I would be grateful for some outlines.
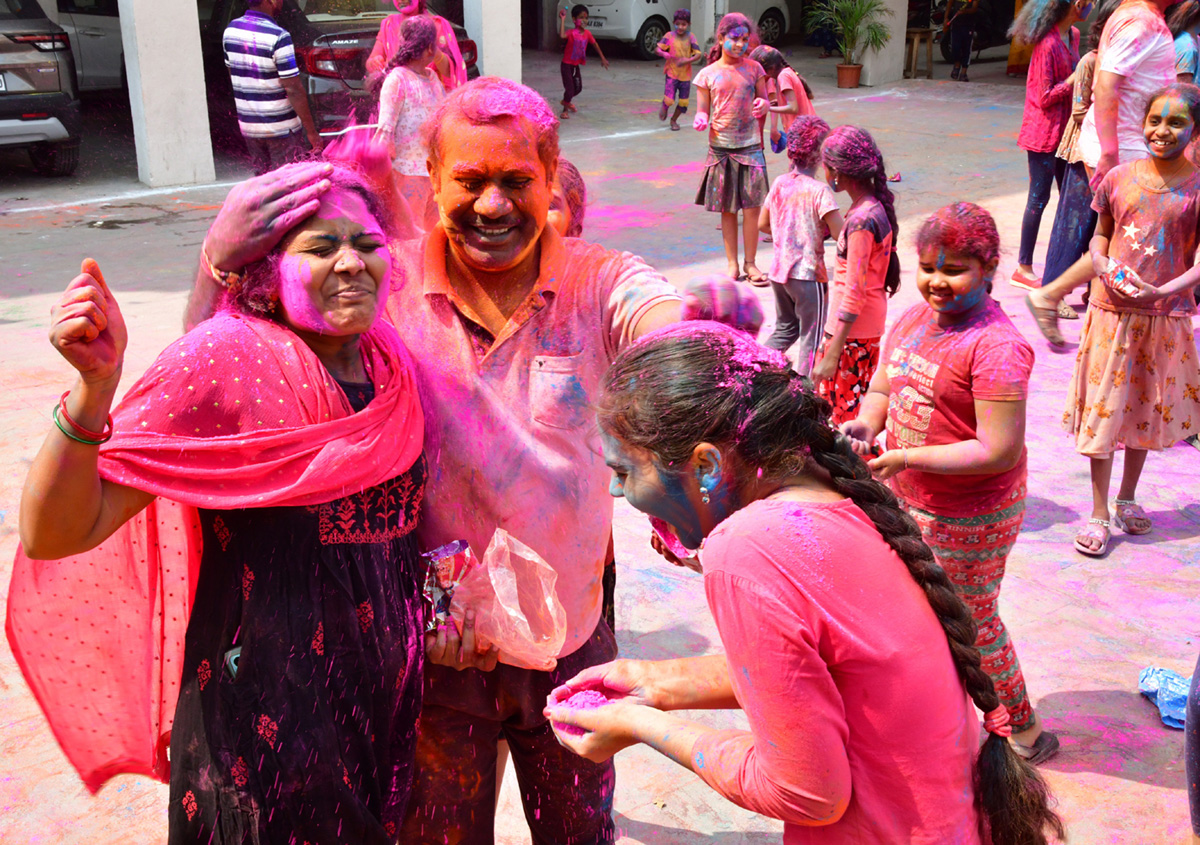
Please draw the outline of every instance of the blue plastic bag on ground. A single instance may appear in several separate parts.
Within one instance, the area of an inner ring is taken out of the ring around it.
[[[1148,666],[1139,673],[1139,691],[1158,707],[1163,723],[1172,728],[1183,729],[1191,678],[1184,678],[1174,671],[1153,666]]]

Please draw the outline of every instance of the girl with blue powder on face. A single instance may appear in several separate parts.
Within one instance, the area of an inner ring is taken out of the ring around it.
[[[671,526],[683,546],[700,549],[705,591],[726,654],[661,661],[618,661],[586,670],[552,692],[547,710],[560,743],[591,760],[604,760],[632,744],[644,743],[690,769],[721,795],[748,809],[783,821],[787,845],[861,843],[1045,844],[1047,829],[1063,834],[1042,780],[1008,743],[1008,715],[980,664],[970,614],[897,501],[828,422],[830,407],[778,352],[758,345],[752,336],[707,322],[662,329],[621,353],[610,367],[598,405],[604,458],[614,471],[612,494]],[[744,709],[750,730],[715,730],[665,711],[708,708]],[[987,716],[988,739],[980,749],[978,721],[964,691]],[[573,697],[596,699],[598,693],[611,702],[594,710],[579,709]]]
[[[985,210],[971,203],[957,203],[940,210],[925,221],[917,236],[919,259],[917,286],[925,301],[903,313],[888,335],[881,360],[856,418],[841,425],[861,455],[869,454],[877,436],[887,428],[886,451],[868,464],[878,479],[888,479],[938,561],[970,609],[979,634],[974,644],[1011,720],[1015,750],[1035,763],[1050,758],[1060,746],[1056,737],[1042,728],[1030,703],[1017,656],[996,608],[1007,558],[1018,536],[1025,511],[1026,452],[1024,440],[1027,389],[1034,358],[1032,348],[989,294],[999,258],[999,239],[994,221]]]

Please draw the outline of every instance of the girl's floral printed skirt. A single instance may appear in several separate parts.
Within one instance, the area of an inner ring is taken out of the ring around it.
[[[1090,306],[1084,321],[1073,380],[1070,385],[1063,419],[1064,427],[1076,436],[1076,450],[1081,454],[1100,458],[1120,448],[1156,450],[1166,449],[1200,429],[1200,365],[1190,317],[1158,316],[1110,311]]]

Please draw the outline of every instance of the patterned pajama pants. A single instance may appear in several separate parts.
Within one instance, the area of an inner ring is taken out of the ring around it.
[[[1014,503],[999,511],[971,518],[953,518],[932,514],[911,506],[906,508],[916,521],[937,562],[947,573],[970,610],[978,628],[976,644],[982,655],[982,667],[992,679],[1001,702],[1008,709],[1014,733],[1033,726],[1034,718],[1016,652],[998,612],[997,605],[1007,557],[1019,534],[1025,511],[1025,492],[1022,488]]]
[[[879,362],[880,350],[880,338],[847,339],[838,362],[837,370],[833,378],[820,384],[817,392],[832,404],[831,423],[835,426],[856,418],[859,406],[868,389],[872,377]],[[831,335],[825,334],[825,339],[817,356],[818,361],[823,358]]]

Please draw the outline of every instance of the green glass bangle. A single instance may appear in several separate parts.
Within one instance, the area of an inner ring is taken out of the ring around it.
[[[85,445],[94,446],[100,446],[105,441],[92,441],[81,438],[64,426],[59,417],[59,407],[56,403],[52,411],[52,418],[56,426],[62,434],[74,441]]]

